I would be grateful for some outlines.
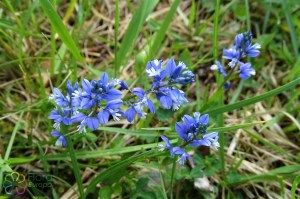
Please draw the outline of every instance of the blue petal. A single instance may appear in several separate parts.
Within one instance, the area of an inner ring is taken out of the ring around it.
[[[188,115],[184,115],[184,117],[182,118],[187,127],[189,127],[194,124],[195,124],[196,120],[195,122],[195,119]]]
[[[55,144],[55,145],[59,147],[63,146],[66,147],[67,145],[65,137],[62,135],[57,139],[57,140]]]
[[[124,116],[125,114],[126,119],[130,122],[132,122],[134,119],[136,113],[134,109],[133,108],[129,108],[125,113]]]
[[[109,118],[109,112],[105,110],[104,110],[100,112],[99,111],[98,116],[99,122],[102,124],[106,124],[108,122]]]
[[[88,80],[84,79],[83,81],[82,79],[82,86],[85,92],[90,93],[91,93],[92,86],[90,82]]]
[[[226,90],[230,88],[231,86],[231,82],[229,81],[228,80],[224,86],[225,91]]]
[[[176,64],[173,58],[171,59],[169,59],[166,65],[166,73],[171,76],[172,75],[174,70],[176,66]]]
[[[199,123],[204,124],[208,124],[209,119],[209,115],[207,114],[205,114],[201,116],[199,120]]]
[[[109,77],[108,79],[108,75],[105,71],[103,74],[102,72],[101,80],[102,84],[106,86],[108,83]]]
[[[69,118],[64,118],[62,119],[62,123],[64,123],[66,125],[71,125],[72,123],[71,119]]]
[[[177,122],[175,126],[175,129],[181,139],[186,140],[187,140],[187,133],[186,135],[187,131],[187,127],[183,124],[179,122]]]
[[[174,71],[173,70],[172,78],[176,79],[179,75],[183,68],[181,67],[176,67]]]
[[[174,147],[173,149],[173,153],[180,155],[186,152],[179,147]]]
[[[83,98],[81,101],[80,105],[82,109],[86,110],[90,108],[92,105],[93,107],[93,101],[89,98]]]
[[[129,88],[127,84],[123,81],[121,79],[120,83],[121,89],[126,90],[130,89]]]
[[[53,137],[58,137],[62,135],[60,132],[56,131],[52,131],[51,134]]]
[[[159,100],[161,104],[164,108],[169,109],[172,107],[172,99],[168,96],[161,96],[159,99]]]
[[[115,100],[113,100],[108,102],[107,105],[106,109],[118,109],[123,103],[123,101],[119,99]]]
[[[103,97],[104,100],[109,101],[116,99],[121,98],[122,94],[122,92],[118,90],[114,89],[110,89]]]
[[[80,122],[84,120],[87,116],[86,115],[82,113],[79,113],[71,117],[72,124],[73,123]]]
[[[155,107],[153,103],[149,98],[147,101],[148,102],[148,106],[150,110],[151,113],[155,113]]]
[[[145,93],[143,89],[138,87],[139,88],[134,88],[133,91],[133,93],[141,99],[144,98]]]
[[[96,130],[98,128],[99,124],[99,122],[97,118],[93,117],[87,117],[89,118],[85,118],[87,119],[85,120],[88,126],[91,130]]]
[[[166,144],[168,146],[170,146],[170,143],[167,137],[163,136],[160,136]]]

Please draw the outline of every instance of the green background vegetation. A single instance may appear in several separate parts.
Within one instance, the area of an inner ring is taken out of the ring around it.
[[[0,186],[3,181],[2,172],[13,170],[26,173],[32,171],[49,173],[53,175],[53,188],[44,193],[51,198],[87,197],[92,198],[231,198],[290,198],[299,195],[300,169],[299,137],[300,124],[299,105],[300,61],[299,52],[300,18],[300,5],[295,1],[280,0],[258,1],[243,0],[224,1],[186,0],[162,1],[154,0],[134,1],[82,0],[76,1],[48,0],[2,0],[0,4],[0,175]],[[64,90],[67,80],[80,81],[84,78],[88,79],[97,78],[105,71],[112,77],[123,79],[131,86],[142,86],[149,89],[150,84],[144,72],[147,61],[154,59],[167,59],[171,57],[184,62],[196,75],[196,83],[185,89],[190,102],[175,113],[158,108],[156,115],[148,114],[148,118],[129,124],[124,120],[101,127],[97,131],[84,134],[71,134],[74,150],[54,147],[55,139],[51,138],[52,123],[47,118],[53,105],[47,100],[53,86]],[[185,114],[190,114],[196,111],[205,112],[211,114],[210,131],[216,130],[220,132],[220,150],[216,151],[201,148],[191,151],[195,159],[195,167],[188,166],[184,169],[177,167],[167,153],[159,153],[154,150],[161,134],[172,138],[172,142],[177,142],[174,125]],[[256,42],[262,44],[261,55],[250,61],[257,72],[255,76],[245,81],[236,80],[229,91],[217,91],[217,87],[222,84],[222,78],[210,71],[210,67],[216,58],[221,59],[223,48],[228,48],[234,41],[234,35],[251,29]],[[27,197],[38,195],[37,190],[28,190]],[[205,179],[209,183],[204,186]]]

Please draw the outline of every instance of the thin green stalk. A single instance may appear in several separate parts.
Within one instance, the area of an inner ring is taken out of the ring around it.
[[[214,15],[214,25],[213,44],[213,56],[215,60],[217,59],[218,55],[218,38],[219,20],[220,4],[220,0],[216,0],[216,9]],[[224,132],[220,132],[219,135],[219,139],[220,147],[219,152],[220,150],[220,158],[222,167],[222,171],[225,172],[225,151],[224,147],[225,143]],[[219,127],[223,126],[224,122],[224,119],[223,114],[219,114],[217,118],[217,122]],[[222,78],[218,73],[217,78],[217,83],[219,87],[220,89],[224,83],[222,80]],[[223,93],[221,93],[221,94],[218,101],[219,101],[218,105],[221,106],[225,105],[224,104],[223,97]]]
[[[119,0],[116,0],[116,2],[115,7],[116,5],[115,12],[115,23],[114,40],[115,40],[114,47],[114,52],[115,58],[114,62],[115,66],[117,65],[118,61],[118,53],[117,55],[118,49],[118,37],[119,21]],[[114,67],[114,74],[116,78],[117,73],[116,69],[118,68]]]
[[[13,131],[8,145],[5,153],[4,160],[4,161],[9,159],[9,158],[13,145],[16,135],[16,134],[20,127],[22,119],[24,112],[21,112],[20,116]],[[2,189],[3,174],[3,170],[1,168],[0,173],[0,188],[1,186],[0,192]]]
[[[80,172],[80,171],[77,160],[75,152],[73,148],[72,138],[71,140],[70,136],[65,136],[66,138],[67,144],[67,148],[69,152],[70,157],[72,162],[73,169],[75,177],[77,183],[80,196],[80,198],[84,198],[84,191],[81,177]],[[62,132],[64,135],[66,134],[68,130],[67,126],[63,125]]]
[[[176,166],[176,160],[174,157],[173,163],[171,176],[170,189],[170,199],[173,199],[173,193],[174,179],[175,172]]]
[[[246,15],[247,17],[247,30],[249,31],[251,28],[251,22],[249,8],[249,1],[247,0],[245,0]]]
[[[288,25],[290,30],[289,30],[290,32],[292,43],[293,48],[295,57],[298,57],[299,53],[298,48],[299,50],[299,45],[296,33],[295,27],[293,23],[292,17],[290,13],[291,13],[289,5],[287,0],[281,0],[283,8]]]

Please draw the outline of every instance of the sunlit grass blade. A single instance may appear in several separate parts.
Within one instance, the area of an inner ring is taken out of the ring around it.
[[[109,149],[105,149],[90,151],[77,151],[75,152],[77,160],[78,159],[86,159],[99,158],[108,156],[119,155],[127,153],[135,152],[144,150],[149,149],[156,148],[158,144],[156,143],[152,143],[154,144],[147,144],[132,146],[125,147],[121,147]],[[68,154],[66,153],[61,153],[59,154],[46,156],[45,159],[48,161],[53,161],[66,160],[67,157],[68,159]],[[172,139],[174,140],[170,140],[170,143],[175,143],[179,140],[176,139]]]
[[[205,111],[203,112],[210,114],[220,114],[222,113],[231,111],[249,105],[262,101],[270,97],[276,96],[277,95],[285,91],[293,88],[300,83],[300,78],[298,78],[282,86],[272,90],[264,93],[264,94],[259,95],[245,100],[237,102],[233,104],[226,105],[213,109]]]
[[[181,0],[175,0],[172,5],[169,11],[160,28],[156,34],[155,38],[152,44],[151,49],[150,55],[149,59],[153,59],[157,52],[157,51],[161,46],[161,44],[165,37],[166,33],[167,30],[171,22],[173,17],[176,12],[177,7],[178,7]]]
[[[112,127],[100,127],[97,129],[110,132],[125,134],[127,135],[140,136],[154,137],[158,136],[158,133],[150,132],[146,130],[141,131],[139,130],[131,130],[118,128]]]
[[[127,29],[118,52],[117,55],[117,60],[115,66],[115,73],[119,72],[119,70],[127,54],[130,53],[134,46],[139,33],[147,17],[152,11],[155,7],[158,2],[158,0],[144,0],[136,11]]]
[[[68,32],[61,19],[59,15],[57,14],[49,0],[39,0],[40,4],[42,7],[45,14],[49,20],[50,22],[57,32],[60,38],[65,44],[76,59],[82,62],[84,62],[84,60],[79,51],[74,41]]]
[[[73,145],[72,138],[71,138],[68,136],[66,136],[67,146],[70,158],[71,158],[73,168],[72,166],[72,168],[74,173],[78,188],[80,196],[80,198],[83,198],[84,193],[82,181],[80,171],[77,160],[75,152],[73,148]]]
[[[292,192],[292,199],[296,199],[295,194],[297,188],[300,182],[300,175],[296,176],[296,177],[293,182],[292,187],[291,194]]]

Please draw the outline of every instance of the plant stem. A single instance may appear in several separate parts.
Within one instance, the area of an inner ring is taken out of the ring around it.
[[[80,171],[77,160],[75,152],[74,152],[72,140],[70,136],[66,136],[67,146],[72,163],[74,173],[75,177],[78,187],[80,198],[84,198],[84,193],[82,181],[80,173]],[[66,132],[67,134],[68,128],[66,125],[63,125],[62,128],[62,132],[65,136]]]

